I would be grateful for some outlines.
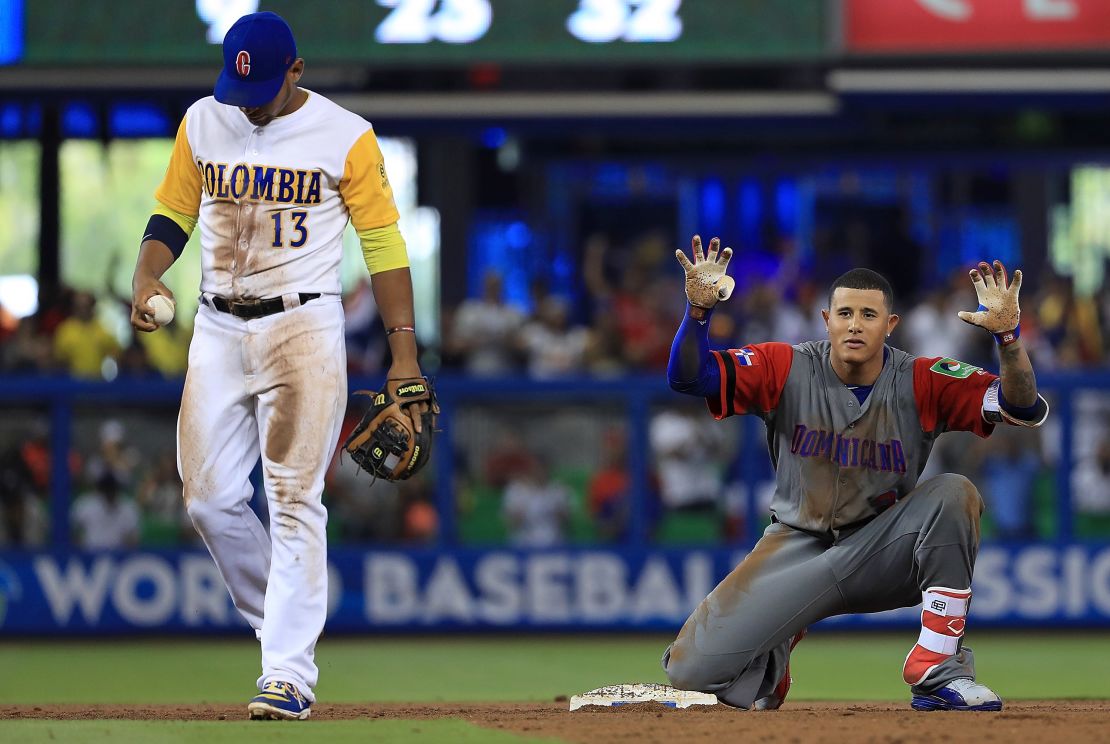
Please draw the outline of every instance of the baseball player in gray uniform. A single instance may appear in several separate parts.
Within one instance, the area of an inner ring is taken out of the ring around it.
[[[851,270],[833,282],[825,317],[828,339],[800,344],[767,343],[711,352],[706,329],[715,304],[729,296],[735,284],[725,271],[732,252],[714,238],[704,256],[699,236],[693,238],[693,262],[680,250],[676,254],[685,271],[688,309],[672,348],[668,377],[673,390],[705,398],[715,419],[749,413],[763,418],[777,481],[770,524],[750,554],[700,603],[663,656],[663,665],[674,687],[716,694],[721,702],[740,708],[778,709],[790,687],[789,655],[809,624],[844,613],[874,612],[922,604],[920,635],[904,661],[903,678],[911,687],[911,707],[920,710],[1001,710],[1001,698],[976,679],[972,651],[963,642],[983,505],[976,487],[963,475],[945,474],[918,482],[936,437],[947,431],[970,431],[986,438],[998,423],[1039,427],[1049,408],[1037,391],[1033,368],[1020,339],[1018,298],[1022,272],[1015,271],[1011,283],[1002,262],[982,263],[970,272],[980,307],[959,317],[994,334],[1000,348],[1000,376],[949,358],[919,358],[885,344],[898,322],[890,285],[881,275],[866,269]]]

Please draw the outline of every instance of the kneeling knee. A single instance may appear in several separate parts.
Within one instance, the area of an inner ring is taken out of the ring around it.
[[[680,647],[674,643],[664,657],[664,668],[670,684],[677,689],[704,692],[712,692],[720,688],[729,679],[717,678],[714,674],[708,659],[703,657],[695,651]]]
[[[670,685],[680,690],[704,691],[707,684],[712,683],[699,673],[697,665],[684,660],[676,661],[672,660],[666,665],[665,669]]]
[[[972,521],[977,523],[984,509],[984,502],[976,486],[966,477],[962,475],[949,473],[937,476],[938,486],[938,493],[960,513],[965,514]]]

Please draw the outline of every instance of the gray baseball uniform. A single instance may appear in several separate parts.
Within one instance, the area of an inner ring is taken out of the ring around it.
[[[863,402],[836,376],[829,362],[830,344],[826,341],[796,345],[768,343],[713,354],[721,372],[721,395],[707,400],[715,418],[751,412],[765,420],[777,482],[771,508],[773,521],[750,554],[699,604],[663,657],[663,665],[675,687],[714,693],[724,702],[744,709],[771,693],[786,671],[791,638],[810,624],[837,614],[880,611],[919,604],[924,590],[931,587],[969,588],[978,544],[982,501],[975,487],[963,476],[945,474],[917,484],[934,441],[941,432],[964,430],[988,437],[993,428],[982,416],[985,397],[996,387],[997,376],[951,359],[918,358],[887,346],[883,370]],[[958,677],[975,677],[971,649],[961,647],[914,690],[932,690]]]

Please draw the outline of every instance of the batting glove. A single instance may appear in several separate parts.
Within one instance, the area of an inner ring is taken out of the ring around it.
[[[701,237],[695,234],[692,239],[693,264],[689,260],[681,249],[676,250],[676,257],[685,272],[685,290],[689,303],[693,306],[709,310],[719,301],[727,300],[731,295],[735,286],[735,281],[725,273],[732,254],[732,249],[727,247],[719,251],[720,240],[714,236],[710,242],[708,255],[703,255]]]
[[[981,327],[994,334],[1001,344],[1011,342],[1017,338],[1016,332],[1020,319],[1019,296],[1022,280],[1022,271],[1015,270],[1012,281],[1008,281],[1007,272],[1003,264],[997,259],[992,266],[980,261],[979,268],[969,271],[979,302],[979,308],[976,312],[960,311],[957,316],[967,323]]]

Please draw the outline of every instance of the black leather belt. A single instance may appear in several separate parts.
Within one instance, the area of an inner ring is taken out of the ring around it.
[[[209,297],[201,295],[203,302],[218,311],[231,314],[239,318],[248,319],[258,318],[281,312],[285,309],[283,298],[279,297],[261,299],[232,301],[216,296]],[[299,293],[300,304],[303,305],[310,301],[320,297],[320,293]]]

